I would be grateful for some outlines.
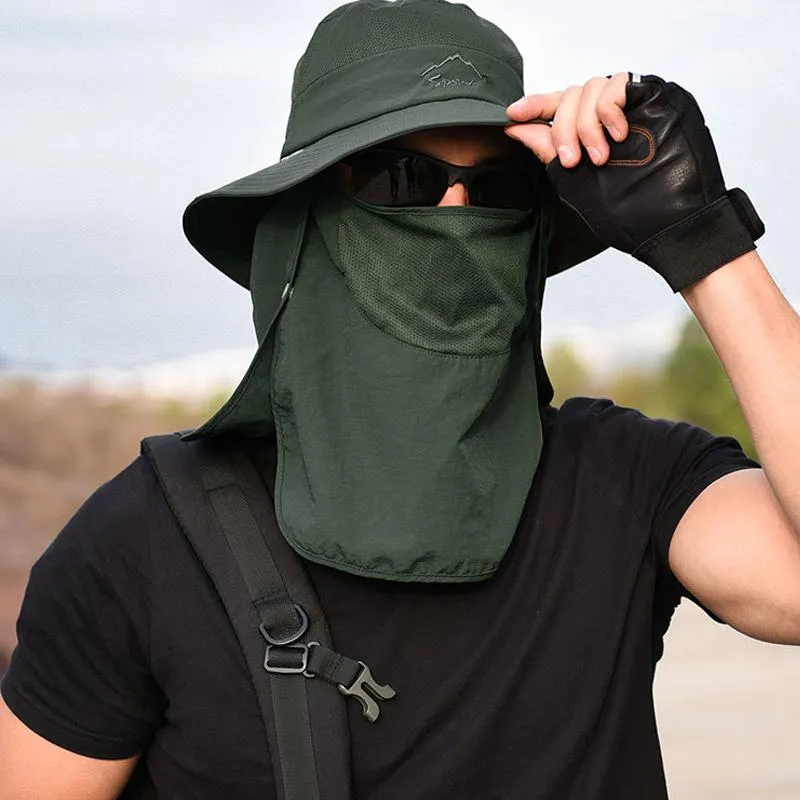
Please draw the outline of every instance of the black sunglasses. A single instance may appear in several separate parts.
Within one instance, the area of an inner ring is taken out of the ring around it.
[[[539,203],[542,172],[541,164],[532,155],[524,154],[488,160],[473,166],[458,166],[421,152],[392,148],[375,147],[349,156],[343,160],[352,170],[351,194],[361,201],[375,205],[401,207],[437,205],[449,187],[460,181],[467,188],[469,205],[505,209],[532,210]]]

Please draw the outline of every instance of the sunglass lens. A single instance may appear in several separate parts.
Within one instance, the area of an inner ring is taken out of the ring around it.
[[[365,153],[351,161],[353,194],[364,202],[376,205],[401,207],[406,206],[420,206],[436,204],[447,188],[447,175],[442,168],[424,158],[411,155],[384,153],[375,151]]]

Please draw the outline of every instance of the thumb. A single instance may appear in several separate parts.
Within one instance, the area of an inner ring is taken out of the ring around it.
[[[546,165],[557,157],[557,151],[553,142],[551,127],[545,122],[535,122],[531,123],[515,124],[505,127],[505,133],[511,138],[517,140],[533,152],[540,161]]]

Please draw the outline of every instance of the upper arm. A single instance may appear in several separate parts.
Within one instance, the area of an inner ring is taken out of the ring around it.
[[[680,583],[712,612],[738,630],[760,640],[789,644],[800,644],[800,538],[782,511],[762,470],[748,469],[728,474],[709,485],[691,504],[679,521],[669,547],[669,566]]]
[[[16,800],[38,800],[43,797],[52,800],[111,800],[118,797],[135,766],[137,757],[120,760],[102,760],[85,757],[56,746],[32,731],[13,715],[4,700],[0,696],[0,797]]]
[[[606,455],[601,466],[626,496],[654,551],[656,568],[668,578],[655,586],[673,608],[682,594],[690,596],[708,612],[748,635],[771,641],[800,643],[800,544],[782,512],[759,465],[747,457],[733,438],[715,436],[702,428],[686,423],[647,418],[638,412],[595,401],[593,405],[595,439]]]

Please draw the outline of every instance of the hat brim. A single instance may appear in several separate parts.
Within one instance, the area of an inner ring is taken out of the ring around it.
[[[183,221],[185,234],[192,245],[209,261],[229,277],[244,287],[249,288],[251,256],[256,226],[268,208],[271,198],[304,182],[351,154],[405,134],[424,129],[455,126],[505,126],[510,123],[505,107],[494,103],[468,98],[456,98],[443,101],[429,102],[385,114],[333,133],[285,157],[271,166],[196,198],[185,211]],[[605,248],[577,215],[565,205],[558,203],[552,207],[555,215],[549,274],[554,274],[595,255]]]

